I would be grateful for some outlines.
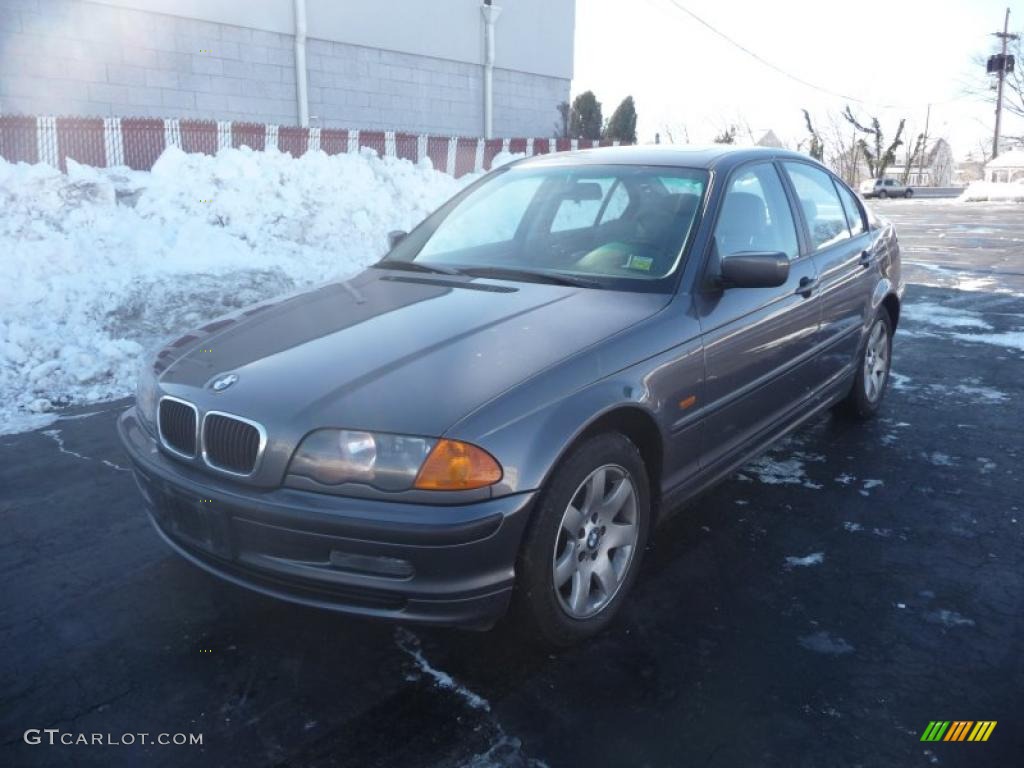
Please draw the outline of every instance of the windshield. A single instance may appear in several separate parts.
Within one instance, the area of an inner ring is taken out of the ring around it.
[[[707,171],[668,167],[614,165],[550,166],[506,168],[482,180],[445,205],[391,251],[388,261],[409,261],[493,277],[530,278],[559,276],[589,285],[628,290],[667,290],[694,225],[707,183]]]

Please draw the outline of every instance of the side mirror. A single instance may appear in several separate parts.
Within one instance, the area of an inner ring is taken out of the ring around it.
[[[778,252],[736,252],[723,257],[720,263],[720,273],[722,288],[744,288],[775,287],[783,285],[789,278],[789,260],[785,253]]]
[[[393,249],[403,240],[408,236],[408,232],[399,230],[390,231],[387,236],[389,245],[389,249]]]

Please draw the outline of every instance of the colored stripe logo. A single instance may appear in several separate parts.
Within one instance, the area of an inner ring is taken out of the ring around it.
[[[920,740],[933,742],[940,741],[975,741],[980,742],[988,740],[998,721],[930,721]]]

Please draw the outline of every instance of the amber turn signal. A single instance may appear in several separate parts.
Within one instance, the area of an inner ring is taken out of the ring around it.
[[[502,477],[502,469],[495,459],[485,451],[473,445],[453,440],[441,439],[436,444],[422,466],[413,487],[423,490],[466,490],[484,487],[498,482]]]

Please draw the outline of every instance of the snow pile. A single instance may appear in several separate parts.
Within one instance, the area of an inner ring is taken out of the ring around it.
[[[161,341],[236,308],[285,292],[356,272],[385,253],[387,231],[411,228],[468,182],[434,170],[428,159],[416,164],[396,158],[379,158],[371,152],[330,156],[318,151],[296,159],[275,150],[223,149],[215,157],[168,148],[150,172],[84,167],[70,162],[67,176],[46,165],[10,164],[0,158],[0,308],[0,433],[45,424],[43,415],[65,405],[110,399],[131,393],[141,356]]]
[[[971,183],[957,199],[961,202],[976,202],[983,201],[1006,202],[1024,202],[1024,183],[1017,183],[976,181]]]

